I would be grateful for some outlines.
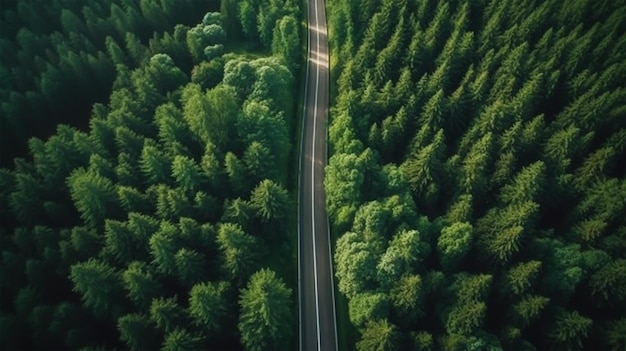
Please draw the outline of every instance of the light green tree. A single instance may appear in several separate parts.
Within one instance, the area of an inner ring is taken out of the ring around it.
[[[368,323],[363,330],[361,338],[356,345],[357,350],[370,350],[385,351],[398,350],[400,343],[400,332],[397,327],[386,319],[378,320]]]
[[[265,179],[258,184],[252,192],[250,198],[251,204],[257,212],[257,214],[262,220],[267,221],[283,218],[287,216],[289,207],[289,196],[285,188],[269,179]]]

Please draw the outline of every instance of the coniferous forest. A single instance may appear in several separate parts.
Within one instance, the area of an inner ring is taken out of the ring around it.
[[[0,172],[1,268],[0,337],[1,349],[102,350],[293,349],[297,345],[294,253],[291,241],[295,230],[294,190],[288,188],[295,180],[290,163],[296,136],[297,80],[301,58],[300,4],[292,0],[199,1],[195,0],[48,0],[44,1],[2,1],[0,52],[2,168]]]
[[[329,164],[326,169],[327,208],[337,240],[334,257],[338,290],[347,298],[350,346],[360,350],[624,350],[626,346],[626,186],[626,3],[622,1],[494,0],[328,0],[334,104],[331,110]]]
[[[302,4],[295,0],[1,0],[0,5],[0,349],[143,350],[188,350],[207,349],[286,350],[298,348],[295,252],[298,106],[302,56]],[[340,331],[350,350],[622,350],[626,349],[626,2],[605,0],[327,0],[333,104],[330,111],[329,154],[325,186],[332,231],[336,282],[340,295]]]

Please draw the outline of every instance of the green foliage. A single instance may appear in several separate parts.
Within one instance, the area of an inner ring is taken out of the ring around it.
[[[426,332],[413,332],[411,336],[413,346],[415,350],[422,351],[428,351],[433,349],[434,345],[434,341],[432,335]]]
[[[272,52],[282,58],[283,60],[292,71],[296,71],[299,67],[300,57],[299,42],[300,44],[300,32],[297,20],[292,16],[284,16],[277,22],[273,32],[272,47]]]
[[[151,236],[149,241],[150,251],[152,259],[152,263],[156,265],[158,271],[164,274],[174,275],[177,270],[176,265],[175,257],[179,243],[176,236],[176,229],[170,222],[162,222],[159,230]]]
[[[257,141],[253,141],[248,147],[244,153],[242,161],[243,161],[250,178],[254,179],[256,184],[265,179],[276,180],[276,169],[273,167],[274,163],[274,157],[271,153],[270,149]]]
[[[240,284],[247,281],[251,274],[257,270],[258,266],[259,247],[258,240],[254,237],[244,232],[240,226],[232,223],[224,223],[218,228],[217,240],[222,256],[222,268],[224,272],[230,279],[234,280]]]
[[[204,343],[202,338],[194,335],[187,331],[183,329],[177,329],[165,335],[165,339],[163,342],[161,350],[168,351],[189,351],[196,350],[202,347]]]
[[[352,232],[348,232],[341,236],[337,242],[334,258],[336,269],[335,274],[338,280],[338,285],[339,291],[346,295],[348,298],[352,298],[359,293],[369,290],[373,286],[376,273],[376,251],[372,244],[362,241],[358,234]]]
[[[410,231],[402,231],[396,234],[390,242],[386,251],[381,256],[377,268],[377,280],[384,286],[388,286],[394,283],[399,279],[403,272],[410,273],[412,269],[420,260],[420,256],[424,255],[424,246],[421,241],[420,233],[415,230]]]
[[[384,319],[389,315],[389,298],[385,294],[379,293],[369,293],[365,294],[358,294],[349,300],[349,314],[351,322],[358,327],[364,327],[368,321],[374,321]]]
[[[117,327],[119,331],[121,340],[132,350],[140,350],[155,347],[154,338],[154,331],[147,317],[139,314],[129,314],[119,318],[117,322]]]
[[[590,284],[594,295],[601,295],[606,300],[612,300],[624,302],[626,299],[626,287],[623,285],[626,278],[626,259],[617,259],[617,260],[610,262],[592,275],[590,279]]]
[[[365,328],[360,339],[356,344],[357,350],[376,350],[380,351],[389,350],[396,350],[399,344],[400,334],[397,327],[385,319],[369,323]]]
[[[520,300],[520,302],[513,306],[513,310],[523,326],[528,325],[534,321],[548,304],[550,301],[550,299],[545,297],[533,295],[527,295]]]
[[[207,328],[213,334],[217,333],[222,330],[221,326],[228,312],[228,299],[227,297],[229,286],[228,282],[222,282],[218,283],[202,283],[194,285],[190,291],[189,304],[189,313],[203,328]]]
[[[453,308],[448,315],[445,325],[447,332],[454,334],[468,335],[481,326],[485,317],[487,307],[484,302],[471,301],[459,306]]]
[[[361,190],[364,179],[364,159],[354,154],[345,154],[337,153],[331,157],[328,165],[325,170],[325,177],[326,205],[329,216],[338,224],[342,226],[349,226],[354,218],[358,205],[362,200],[362,194]]]
[[[73,290],[80,294],[82,302],[93,311],[96,315],[103,316],[111,315],[115,317],[116,311],[119,308],[117,299],[121,296],[122,289],[119,274],[111,267],[105,263],[91,258],[89,261],[78,263],[71,267],[70,279],[74,285]]]
[[[300,13],[294,1],[249,2],[253,22],[245,33],[264,42],[245,41],[241,36],[239,3],[228,1],[203,3],[189,0],[94,1],[76,5],[55,0],[37,5],[19,2],[2,7],[3,29],[0,33],[0,79],[2,142],[0,185],[2,264],[3,321],[2,342],[4,348],[98,349],[105,348],[150,349],[199,349],[211,345],[228,350],[242,347],[241,335],[224,331],[233,327],[240,315],[232,289],[244,287],[253,273],[265,266],[277,267],[280,276],[291,276],[291,256],[269,257],[265,245],[278,245],[286,236],[291,195],[286,189],[293,139],[295,70],[300,59]],[[289,296],[277,304],[290,316],[294,303]],[[82,307],[69,300],[81,298]],[[275,40],[276,53],[269,52]],[[4,327],[7,320],[16,328]],[[247,232],[263,234],[255,238]]]
[[[437,242],[437,247],[440,257],[442,267],[447,271],[453,271],[469,251],[471,249],[472,241],[472,226],[466,222],[457,222],[443,228]]]
[[[174,159],[172,165],[172,175],[180,189],[187,193],[191,193],[198,190],[197,187],[203,184],[202,173],[199,165],[195,163],[193,159],[181,155],[177,155]]]
[[[203,280],[206,276],[206,261],[203,255],[194,250],[182,248],[174,255],[174,260],[177,274],[181,282],[187,286],[191,286]]]
[[[612,349],[613,350],[620,350],[626,346],[626,318],[622,318],[615,321],[611,322],[610,326],[608,329],[607,334],[608,342]]]
[[[240,100],[249,95],[256,79],[256,73],[254,68],[248,61],[242,60],[229,60],[224,67],[224,76],[223,83],[235,89]]]
[[[143,261],[134,261],[129,264],[127,269],[122,274],[122,279],[128,296],[135,304],[143,309],[146,309],[150,306],[152,299],[158,296],[162,287],[160,283]]]
[[[425,293],[422,278],[418,275],[404,275],[398,280],[396,282],[389,292],[389,297],[393,308],[401,315],[410,320],[414,320],[415,319],[423,314],[421,303]]]
[[[541,268],[542,264],[540,261],[532,261],[528,262],[522,262],[509,270],[506,275],[506,282],[508,290],[509,291],[515,294],[521,294],[527,291],[533,284]]]
[[[257,211],[257,215],[262,219],[266,221],[283,218],[287,215],[289,206],[289,199],[287,191],[279,184],[267,179],[265,179],[258,184],[252,192],[250,199],[252,207]]]
[[[568,348],[580,348],[582,345],[582,341],[587,335],[593,324],[593,321],[581,315],[576,311],[563,311],[558,314],[554,325],[549,334],[555,343],[560,346],[564,346]]]
[[[177,326],[182,322],[185,317],[183,308],[179,306],[175,298],[156,298],[158,299],[153,299],[149,311],[151,321],[160,329],[171,334],[176,334]]]
[[[288,307],[291,296],[291,290],[285,286],[282,280],[272,271],[268,269],[262,269],[251,276],[246,288],[241,290],[239,302],[241,309],[238,326],[239,331],[242,337],[242,343],[247,350],[284,349],[289,345],[292,330],[291,325],[293,318],[292,312]]]
[[[93,226],[101,224],[105,217],[114,210],[117,203],[117,199],[114,186],[111,180],[82,168],[72,172],[67,180],[67,184],[76,207],[81,214],[81,218],[87,223]]]

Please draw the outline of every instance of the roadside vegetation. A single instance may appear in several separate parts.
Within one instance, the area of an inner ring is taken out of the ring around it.
[[[339,291],[347,298],[349,321],[358,331],[349,346],[361,350],[443,350],[624,349],[626,289],[626,161],[626,5],[619,1],[480,1],[328,0],[334,102],[329,130],[330,156],[325,182],[328,210],[337,240],[334,257]]]
[[[53,0],[44,2],[2,2],[2,28],[0,41],[2,114],[2,168],[0,172],[0,236],[1,262],[0,341],[2,349],[161,350],[232,349],[263,350],[296,348],[296,284],[292,240],[295,196],[286,187],[297,167],[289,163],[296,144],[295,95],[301,55],[299,3],[290,0],[200,1],[187,0],[95,1]]]

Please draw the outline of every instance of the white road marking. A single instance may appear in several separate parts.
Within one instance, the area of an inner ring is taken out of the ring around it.
[[[312,168],[311,175],[312,218],[311,219],[312,229],[314,271],[315,277],[315,297],[317,328],[317,350],[321,351],[321,331],[319,307],[319,296],[316,247],[315,214],[315,164],[320,162],[315,160],[316,138],[316,131],[318,108],[319,80],[320,80],[320,66],[328,68],[328,54],[320,54],[320,33],[327,34],[327,28],[319,28],[319,15],[318,0],[314,0],[315,16],[315,25],[309,24],[307,34],[308,43],[307,46],[309,61],[315,64],[316,68],[315,99],[313,114],[313,133],[311,163]],[[301,271],[300,218],[300,214],[298,214],[298,268],[299,274],[298,281],[300,293],[302,292],[300,275]],[[334,318],[336,318],[334,290],[332,275],[332,260],[330,244],[330,234],[327,230],[328,239],[329,261],[331,272],[331,282],[333,305],[333,312]],[[303,346],[302,329],[302,298],[300,295],[299,300],[300,310],[299,321],[300,351]],[[305,106],[303,113],[303,126],[301,134],[301,155],[304,148],[304,134],[305,122],[307,114],[307,106]],[[311,65],[307,62],[307,69],[305,81],[305,99],[308,99],[308,87]],[[317,51],[311,52],[311,30],[315,31],[317,42]],[[337,327],[335,322],[335,349],[338,350]],[[301,193],[299,190],[299,204],[300,202]],[[313,58],[312,55],[316,55],[317,59]],[[300,176],[299,178],[299,189],[300,187]],[[328,146],[326,142],[326,151]]]
[[[319,74],[320,72],[319,65],[316,65],[315,103],[314,104],[313,123],[312,158],[311,169],[312,176],[311,180],[312,216],[313,247],[314,263],[315,284],[316,306],[317,333],[318,343],[317,351],[321,350],[321,341],[319,305],[318,275],[317,270],[316,240],[315,221],[315,162],[316,126],[318,101],[319,83]],[[314,0],[315,4],[315,25],[317,29],[319,24],[318,9],[318,0]],[[320,52],[319,39],[319,30],[316,30],[317,44],[316,52]]]

